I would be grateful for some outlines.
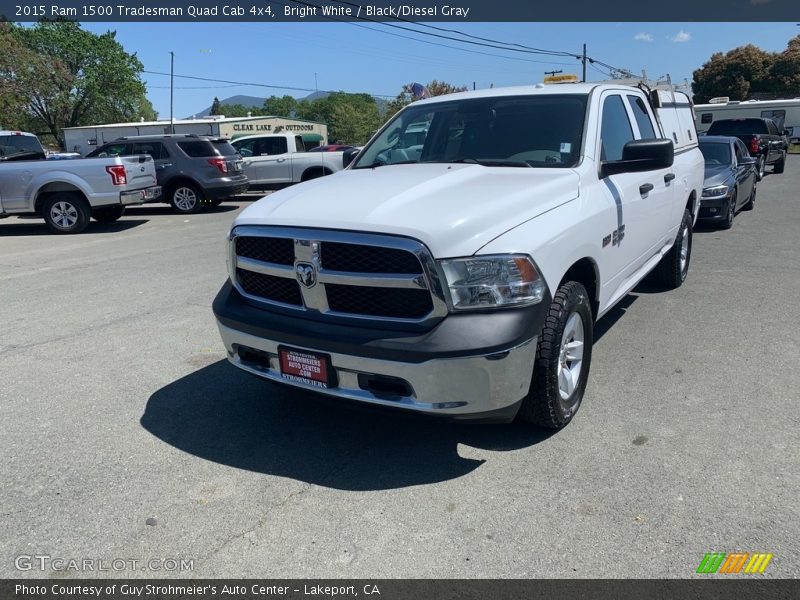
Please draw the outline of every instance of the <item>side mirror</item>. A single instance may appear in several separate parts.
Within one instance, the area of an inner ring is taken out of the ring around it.
[[[648,139],[646,140],[632,140],[624,145],[621,160],[603,162],[601,166],[601,177],[620,173],[649,171],[663,169],[672,166],[674,159],[674,145],[671,139]]]
[[[782,135],[788,137],[789,137],[792,135],[792,131],[787,129],[784,129]]]
[[[343,152],[343,167],[346,168],[351,164],[358,154],[359,150],[355,148],[351,148]]]

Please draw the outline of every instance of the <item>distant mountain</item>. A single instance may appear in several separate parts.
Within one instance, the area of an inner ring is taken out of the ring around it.
[[[230,105],[237,104],[250,108],[261,108],[266,98],[243,95],[236,95],[224,99],[220,99],[221,104],[225,105],[226,104]],[[209,106],[202,111],[195,114],[198,118],[210,116],[211,106]]]
[[[221,105],[232,105],[239,104],[248,108],[261,108],[267,98],[242,95],[236,95],[220,100]],[[298,98],[298,100],[307,100],[309,101],[328,96],[330,92],[321,91],[319,92],[313,92],[302,98]],[[380,113],[383,114],[387,101],[384,99],[376,97],[375,99]],[[211,106],[209,106],[202,111],[193,115],[199,118],[210,116]],[[190,115],[188,118],[192,118]]]

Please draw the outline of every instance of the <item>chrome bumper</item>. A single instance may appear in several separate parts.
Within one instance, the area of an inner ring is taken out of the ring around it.
[[[498,353],[457,358],[435,359],[419,363],[399,362],[326,352],[338,377],[338,386],[326,389],[284,378],[279,371],[278,343],[232,329],[218,322],[219,331],[227,351],[228,360],[237,367],[262,378],[334,397],[372,404],[411,410],[415,412],[460,417],[501,411],[519,403],[529,390],[537,345],[535,337],[523,344]],[[410,389],[409,395],[399,396],[378,395],[360,385],[358,376],[382,376],[405,381]],[[239,354],[240,348],[257,350],[267,355],[267,360],[261,363],[243,361]],[[297,347],[310,352],[320,352],[316,349]]]
[[[141,204],[148,201],[153,200],[161,196],[162,190],[161,186],[153,186],[148,188],[133,191],[121,192],[120,197],[120,204],[124,205],[137,204]]]

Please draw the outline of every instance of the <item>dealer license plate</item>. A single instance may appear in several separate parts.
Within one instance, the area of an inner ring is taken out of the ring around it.
[[[284,347],[278,347],[281,377],[287,380],[311,385],[322,388],[333,387],[334,373],[328,356]]]

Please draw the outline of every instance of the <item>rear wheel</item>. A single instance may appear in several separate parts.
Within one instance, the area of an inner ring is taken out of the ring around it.
[[[198,187],[190,183],[181,183],[171,188],[170,194],[170,203],[174,211],[183,214],[190,214],[199,212],[203,207],[204,196]]]
[[[122,217],[125,211],[125,206],[121,205],[114,205],[116,206],[103,207],[94,209],[91,216],[97,221],[103,223],[109,223],[117,221],[118,219]]]
[[[555,294],[539,336],[531,386],[528,395],[524,398],[517,417],[520,421],[551,429],[561,429],[569,423],[580,406],[588,379],[593,339],[593,323],[590,300],[584,287],[579,282],[571,281],[563,284]]]
[[[785,169],[786,154],[785,151],[782,155],[781,159],[774,164],[774,173],[779,173],[777,174],[783,173]]]
[[[733,226],[736,210],[737,195],[737,191],[735,189],[729,201],[728,205],[725,219],[719,224],[722,229],[729,229]]]
[[[672,289],[680,287],[686,278],[688,273],[692,247],[692,216],[687,208],[684,213],[677,237],[672,247],[659,263],[656,268],[656,275],[660,284],[667,288]]]
[[[88,226],[91,214],[89,203],[81,196],[73,193],[57,193],[46,199],[42,206],[42,215],[47,225],[53,232],[67,234],[78,233],[82,231]]]

